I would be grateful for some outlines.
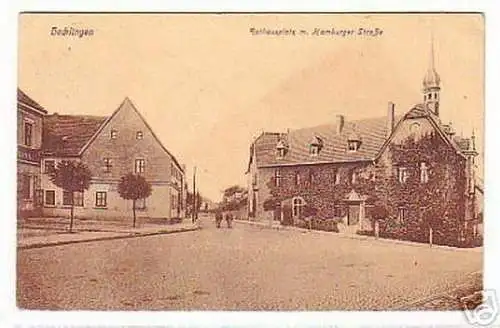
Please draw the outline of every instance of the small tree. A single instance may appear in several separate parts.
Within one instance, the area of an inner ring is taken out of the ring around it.
[[[65,191],[70,193],[70,203],[71,207],[70,212],[70,226],[69,231],[72,232],[74,217],[74,192],[83,192],[89,188],[90,182],[92,176],[90,171],[87,166],[80,162],[64,160],[58,163],[54,169],[49,173],[49,177],[53,184],[61,188]]]
[[[118,187],[118,193],[123,199],[132,200],[133,210],[133,227],[136,228],[136,201],[139,199],[144,199],[150,196],[152,191],[151,185],[143,176],[130,173],[121,178]]]

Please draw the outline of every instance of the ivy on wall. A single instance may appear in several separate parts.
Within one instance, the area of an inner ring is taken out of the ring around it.
[[[434,133],[429,133],[418,138],[410,137],[397,144],[390,145],[385,156],[378,162],[365,162],[338,164],[305,165],[293,167],[281,167],[280,182],[277,188],[274,176],[267,184],[271,196],[263,203],[265,211],[274,211],[278,215],[281,203],[290,200],[294,197],[302,197],[318,218],[329,219],[346,215],[346,207],[344,201],[352,189],[366,199],[367,210],[366,215],[371,217],[370,208],[379,208],[378,212],[386,213],[387,217],[380,221],[381,232],[394,238],[425,242],[429,241],[429,229],[432,227],[435,243],[451,244],[457,241],[461,232],[465,215],[466,189],[466,160],[439,136]],[[426,165],[428,178],[425,182],[421,181],[422,162]],[[400,167],[406,170],[406,177],[404,183],[400,182],[398,171]],[[335,175],[339,175],[338,182]]]

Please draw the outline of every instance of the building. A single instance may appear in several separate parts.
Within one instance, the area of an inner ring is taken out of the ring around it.
[[[101,218],[128,218],[132,211],[132,202],[121,198],[116,190],[121,177],[129,173],[142,174],[152,185],[152,195],[146,199],[139,200],[136,204],[138,217],[159,218],[181,218],[185,216],[185,202],[186,198],[185,169],[163,145],[131,101],[127,97],[110,117],[75,115],[46,114],[43,130],[43,144],[41,184],[43,191],[43,214],[47,216],[67,215],[71,200],[70,194],[53,185],[48,174],[59,161],[66,160],[82,161],[92,172],[90,188],[82,193],[75,193],[75,215],[80,217]]]
[[[252,219],[289,221],[294,224],[306,215],[305,210],[313,208],[318,218],[336,218],[345,231],[354,232],[371,228],[371,210],[376,204],[385,207],[388,212],[388,219],[380,226],[384,232],[408,239],[421,241],[428,240],[430,226],[439,242],[463,239],[467,232],[476,230],[477,219],[482,209],[482,190],[475,172],[475,159],[477,154],[474,134],[469,138],[457,136],[450,124],[442,124],[440,117],[440,77],[436,71],[432,54],[429,67],[423,81],[423,103],[414,106],[400,116],[396,116],[394,103],[389,102],[386,115],[374,118],[350,121],[340,114],[329,124],[280,133],[264,132],[252,142],[247,172],[248,182],[248,216]]]
[[[23,217],[35,215],[39,215],[41,211],[40,172],[40,155],[42,144],[42,132],[43,118],[47,111],[39,104],[28,96],[22,90],[18,89],[17,92],[17,188],[18,210],[18,216]]]

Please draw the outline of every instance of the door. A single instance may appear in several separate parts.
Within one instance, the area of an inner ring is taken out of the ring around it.
[[[348,214],[348,225],[354,225],[358,224],[359,220],[360,209],[360,205],[358,204],[354,204],[356,205],[349,205]]]

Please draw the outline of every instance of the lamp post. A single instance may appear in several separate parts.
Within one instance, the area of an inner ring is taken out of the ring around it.
[[[192,194],[193,199],[192,206],[193,204],[192,217],[192,223],[194,223],[196,221],[197,217],[197,208],[196,185],[196,166],[194,166],[193,175],[193,196]]]

